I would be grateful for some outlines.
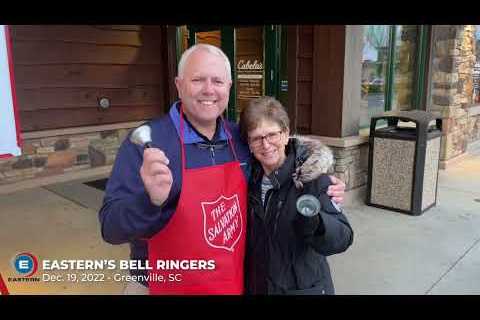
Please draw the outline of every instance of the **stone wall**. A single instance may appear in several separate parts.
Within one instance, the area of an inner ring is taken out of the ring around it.
[[[65,135],[41,138],[27,139],[23,141],[22,154],[21,156],[8,159],[0,159],[0,184],[7,184],[29,179],[57,175],[69,172],[83,170],[95,167],[109,165],[113,164],[118,148],[128,133],[130,129],[117,129],[106,131],[96,132],[81,134]]]
[[[335,147],[330,147],[333,151],[335,160],[334,175],[345,182],[347,191],[361,186],[367,183],[368,165],[368,152],[369,148],[368,143],[366,144],[343,148]]]
[[[469,140],[469,126],[473,126],[469,120],[467,109],[472,105],[473,91],[473,68],[475,60],[474,32],[473,25],[447,25],[443,26],[434,26],[432,46],[431,83],[431,98],[428,110],[440,113],[443,120],[443,135],[440,157],[440,161],[447,161],[465,153]]]
[[[480,140],[480,114],[478,114],[473,116],[469,116],[467,125],[468,131],[468,143],[470,143],[475,142]]]
[[[473,88],[473,73],[476,60],[475,51],[475,25],[466,25],[463,30],[458,36],[459,48],[460,52],[458,57],[457,68],[459,75],[459,81],[458,92],[461,93],[460,97],[460,103],[463,108],[468,108],[472,106],[474,93]]]

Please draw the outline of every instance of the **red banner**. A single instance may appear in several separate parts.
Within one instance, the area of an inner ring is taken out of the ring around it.
[[[0,158],[7,158],[21,155],[22,140],[21,136],[15,88],[13,67],[12,48],[12,43],[10,37],[10,32],[8,26],[4,25],[0,25],[0,112],[0,130],[2,133],[0,137]]]
[[[0,291],[1,295],[9,295],[8,289],[7,288],[2,278],[1,273],[0,275]]]

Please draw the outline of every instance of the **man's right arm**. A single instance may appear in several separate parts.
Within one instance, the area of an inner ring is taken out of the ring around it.
[[[147,238],[155,234],[164,223],[165,216],[162,217],[162,207],[152,203],[149,195],[145,192],[145,188],[142,180],[140,176],[140,170],[143,160],[140,148],[131,143],[127,138],[122,144],[118,152],[106,190],[102,208],[100,210],[99,215],[102,236],[105,241],[112,244],[119,244],[128,242],[135,239]]]

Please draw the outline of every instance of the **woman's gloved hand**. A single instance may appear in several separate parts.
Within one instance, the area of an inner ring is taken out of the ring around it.
[[[295,223],[295,228],[297,233],[305,237],[317,236],[321,236],[325,233],[325,229],[322,217],[319,212],[316,216],[308,217],[298,214]]]

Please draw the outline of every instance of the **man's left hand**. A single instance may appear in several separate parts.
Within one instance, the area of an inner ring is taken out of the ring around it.
[[[332,197],[332,200],[339,205],[342,205],[344,201],[344,197],[345,189],[346,186],[344,182],[336,177],[332,175],[329,176],[333,184],[328,187],[327,194]]]

